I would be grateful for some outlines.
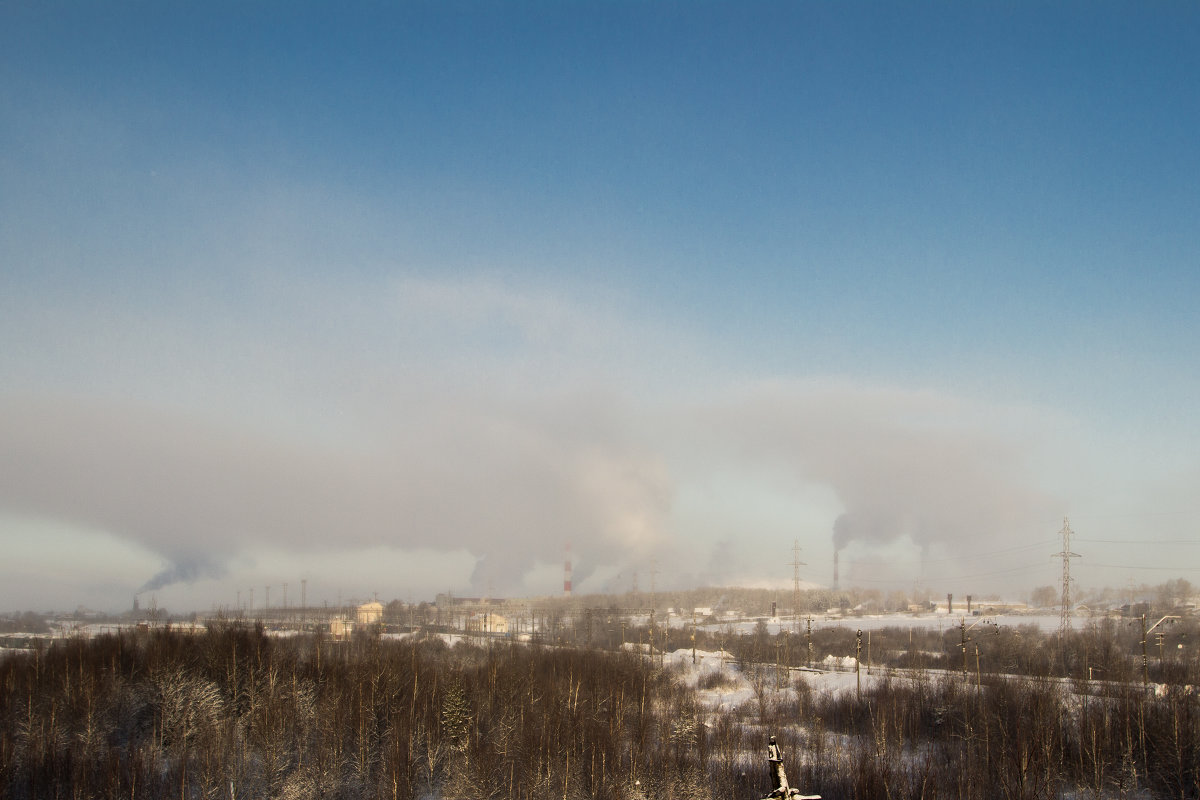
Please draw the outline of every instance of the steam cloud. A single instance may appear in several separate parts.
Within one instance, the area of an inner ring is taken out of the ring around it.
[[[472,579],[475,589],[511,590],[536,563],[560,561],[563,543],[571,540],[579,583],[599,564],[621,563],[662,536],[674,489],[660,460],[622,435],[620,419],[607,406],[590,400],[526,409],[487,409],[467,403],[413,409],[404,422],[378,425],[371,445],[299,442],[121,405],[7,402],[0,412],[0,502],[6,508],[99,526],[134,540],[169,559],[170,565],[145,583],[143,591],[221,574],[228,561],[250,545],[268,545],[303,552],[384,545],[396,548],[466,549],[478,559]]]
[[[833,489],[845,509],[832,524],[833,549],[840,550],[854,542],[876,547],[907,537],[923,549],[939,543],[961,553],[1025,530],[1043,520],[1054,518],[1058,504],[1035,484],[1025,460],[1033,445],[1014,435],[1000,436],[991,413],[933,393],[874,389],[842,384],[775,384],[761,387],[720,412],[716,424],[728,431],[729,444],[739,456],[758,465],[775,464],[802,481],[821,483]]]
[[[1002,437],[969,410],[940,395],[840,385],[775,384],[744,393],[723,405],[672,416],[641,436],[618,402],[579,396],[503,404],[462,397],[452,402],[397,402],[395,415],[373,419],[367,436],[301,440],[120,404],[7,400],[0,404],[0,502],[3,508],[99,526],[142,544],[170,561],[143,585],[143,591],[220,575],[233,558],[258,545],[305,553],[379,546],[468,551],[476,560],[471,579],[474,591],[512,592],[535,566],[561,563],[563,546],[570,541],[577,589],[598,567],[629,568],[668,548],[675,479],[666,464],[683,449],[687,457],[712,465],[740,462],[748,473],[770,470],[802,485],[825,484],[835,492],[845,510],[833,524],[833,545],[884,545],[905,536],[924,549],[936,543],[964,551],[1055,515],[1058,506],[1027,475],[1021,440]],[[732,543],[722,542],[712,563],[690,565],[717,580],[739,560]]]

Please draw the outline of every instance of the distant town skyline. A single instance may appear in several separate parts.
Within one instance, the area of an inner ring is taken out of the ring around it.
[[[649,589],[717,584],[791,587],[793,542],[800,543],[803,580],[829,585],[836,551],[845,585],[1019,594],[1059,581],[1063,518],[1077,536],[1071,574],[1083,587],[1200,579],[1200,426],[1193,406],[1200,393],[1200,191],[1199,8],[1191,4],[687,3],[118,4],[15,2],[0,13],[0,609],[127,608],[142,589],[173,611],[231,604],[237,590],[309,580],[310,596],[430,598],[439,592],[538,596],[560,592],[568,546],[578,593]]]

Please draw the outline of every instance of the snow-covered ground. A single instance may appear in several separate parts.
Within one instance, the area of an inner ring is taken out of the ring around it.
[[[681,649],[663,656],[663,664],[685,684],[697,688],[697,697],[706,709],[717,713],[732,712],[748,703],[756,702],[755,676],[744,674],[739,668],[736,660],[730,653],[696,650],[694,662],[692,649]],[[781,682],[774,666],[763,665],[769,678],[768,690],[775,692],[791,691],[789,687],[798,677],[808,684],[814,693],[835,695],[848,691],[856,691],[860,681],[864,691],[887,674],[887,670],[876,668],[868,670],[864,665],[856,675],[853,658],[830,657],[821,663],[821,669],[792,669]],[[713,673],[721,673],[720,680],[701,681]],[[712,684],[715,688],[699,688],[705,683]]]

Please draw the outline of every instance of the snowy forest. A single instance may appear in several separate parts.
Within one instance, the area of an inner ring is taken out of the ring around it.
[[[10,798],[505,798],[509,799],[762,798],[772,789],[764,758],[769,735],[778,737],[792,786],[828,798],[1196,798],[1200,793],[1200,700],[1195,693],[1197,664],[1152,646],[1144,662],[1139,628],[1108,620],[1061,637],[1029,627],[963,634],[891,629],[875,631],[869,665],[852,628],[824,628],[814,637],[811,656],[823,669],[808,669],[795,637],[754,633],[669,643],[665,652],[616,646],[556,646],[428,635],[394,639],[363,634],[341,643],[316,635],[276,638],[258,626],[214,624],[201,634],[162,629],[69,640],[0,661],[0,794]],[[1197,631],[1185,620],[1170,641],[1194,641]]]

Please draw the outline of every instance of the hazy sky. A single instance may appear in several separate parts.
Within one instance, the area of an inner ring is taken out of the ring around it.
[[[577,591],[605,591],[715,583],[790,586],[793,541],[799,540],[805,580],[828,585],[838,545],[843,584],[966,594],[1058,583],[1063,517],[1077,533],[1073,573],[1083,587],[1200,578],[1200,187],[1200,7],[1193,3],[502,2],[313,3],[9,2],[0,14],[0,608],[127,608],[140,588],[172,611],[226,605],[308,581],[308,600],[559,593],[569,544]]]

